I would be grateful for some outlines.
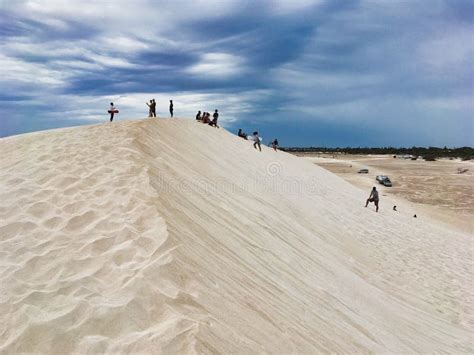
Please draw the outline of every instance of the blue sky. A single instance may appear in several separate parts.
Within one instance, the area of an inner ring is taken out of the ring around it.
[[[158,115],[167,113],[169,98],[175,101],[175,116],[192,118],[197,110],[219,109],[221,124],[232,131],[242,128],[248,132],[258,129],[266,140],[277,137],[283,146],[405,146],[420,145],[455,146],[474,145],[473,124],[474,2],[461,0],[326,0],[308,0],[226,1],[222,0],[168,1],[43,1],[1,0],[0,5],[0,136],[60,127],[105,122],[108,103],[112,100],[121,111],[117,119],[142,118],[147,115],[146,101],[154,97],[158,104]]]

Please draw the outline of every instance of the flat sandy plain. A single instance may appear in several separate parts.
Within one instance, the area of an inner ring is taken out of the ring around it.
[[[474,161],[467,161],[443,159],[430,162],[419,159],[415,161],[405,159],[395,158],[391,155],[359,155],[311,153],[313,154],[297,154],[334,173],[359,188],[366,189],[368,195],[372,186],[376,186],[382,195],[381,204],[382,208],[392,208],[393,206],[383,206],[383,195],[400,200],[396,208],[400,211],[406,206],[416,213],[418,218],[429,217],[454,228],[472,233],[474,225]],[[393,187],[385,187],[374,180],[377,175],[388,175],[392,182]],[[369,174],[358,174],[359,170],[365,168],[369,169]],[[459,173],[457,169],[469,169],[463,173]]]

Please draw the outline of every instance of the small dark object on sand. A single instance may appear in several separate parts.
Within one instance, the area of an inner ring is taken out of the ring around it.
[[[417,217],[416,213],[413,217],[416,218],[417,218]]]

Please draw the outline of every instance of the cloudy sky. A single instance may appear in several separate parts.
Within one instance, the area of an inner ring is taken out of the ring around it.
[[[231,130],[260,131],[265,140],[278,137],[282,145],[351,146],[474,145],[473,124],[474,2],[470,0],[274,0],[259,1],[243,0],[106,1],[54,0],[44,1],[0,0],[0,137],[44,129],[107,121],[107,105],[112,100],[121,111],[117,119],[142,118],[148,114],[145,101],[154,97],[158,103],[158,115],[167,115],[168,99],[174,99],[176,116],[192,118],[197,110],[220,109],[222,126]]]

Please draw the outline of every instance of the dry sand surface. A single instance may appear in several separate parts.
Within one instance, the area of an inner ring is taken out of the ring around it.
[[[369,194],[371,186],[376,186],[386,196],[390,196],[396,200],[398,211],[403,211],[406,206],[410,213],[416,213],[418,218],[428,217],[436,221],[448,224],[450,228],[455,228],[473,234],[474,228],[474,161],[466,161],[442,159],[432,162],[421,160],[394,159],[392,155],[367,156],[363,155],[306,154],[305,158],[343,178],[357,187],[364,189]],[[388,175],[393,183],[393,187],[385,187],[375,181],[376,175]],[[369,174],[358,174],[358,169],[369,168]],[[382,202],[383,207],[390,209],[391,205]],[[469,170],[463,174],[458,173],[458,169]]]
[[[362,205],[367,193],[308,161],[264,147],[261,153],[254,150],[251,143],[214,128],[190,121],[149,119],[36,133],[0,140],[0,353],[31,352],[53,354],[106,352],[111,353],[282,353],[431,352],[473,352],[473,243],[470,235],[419,219],[399,218],[385,208],[378,214]]]

